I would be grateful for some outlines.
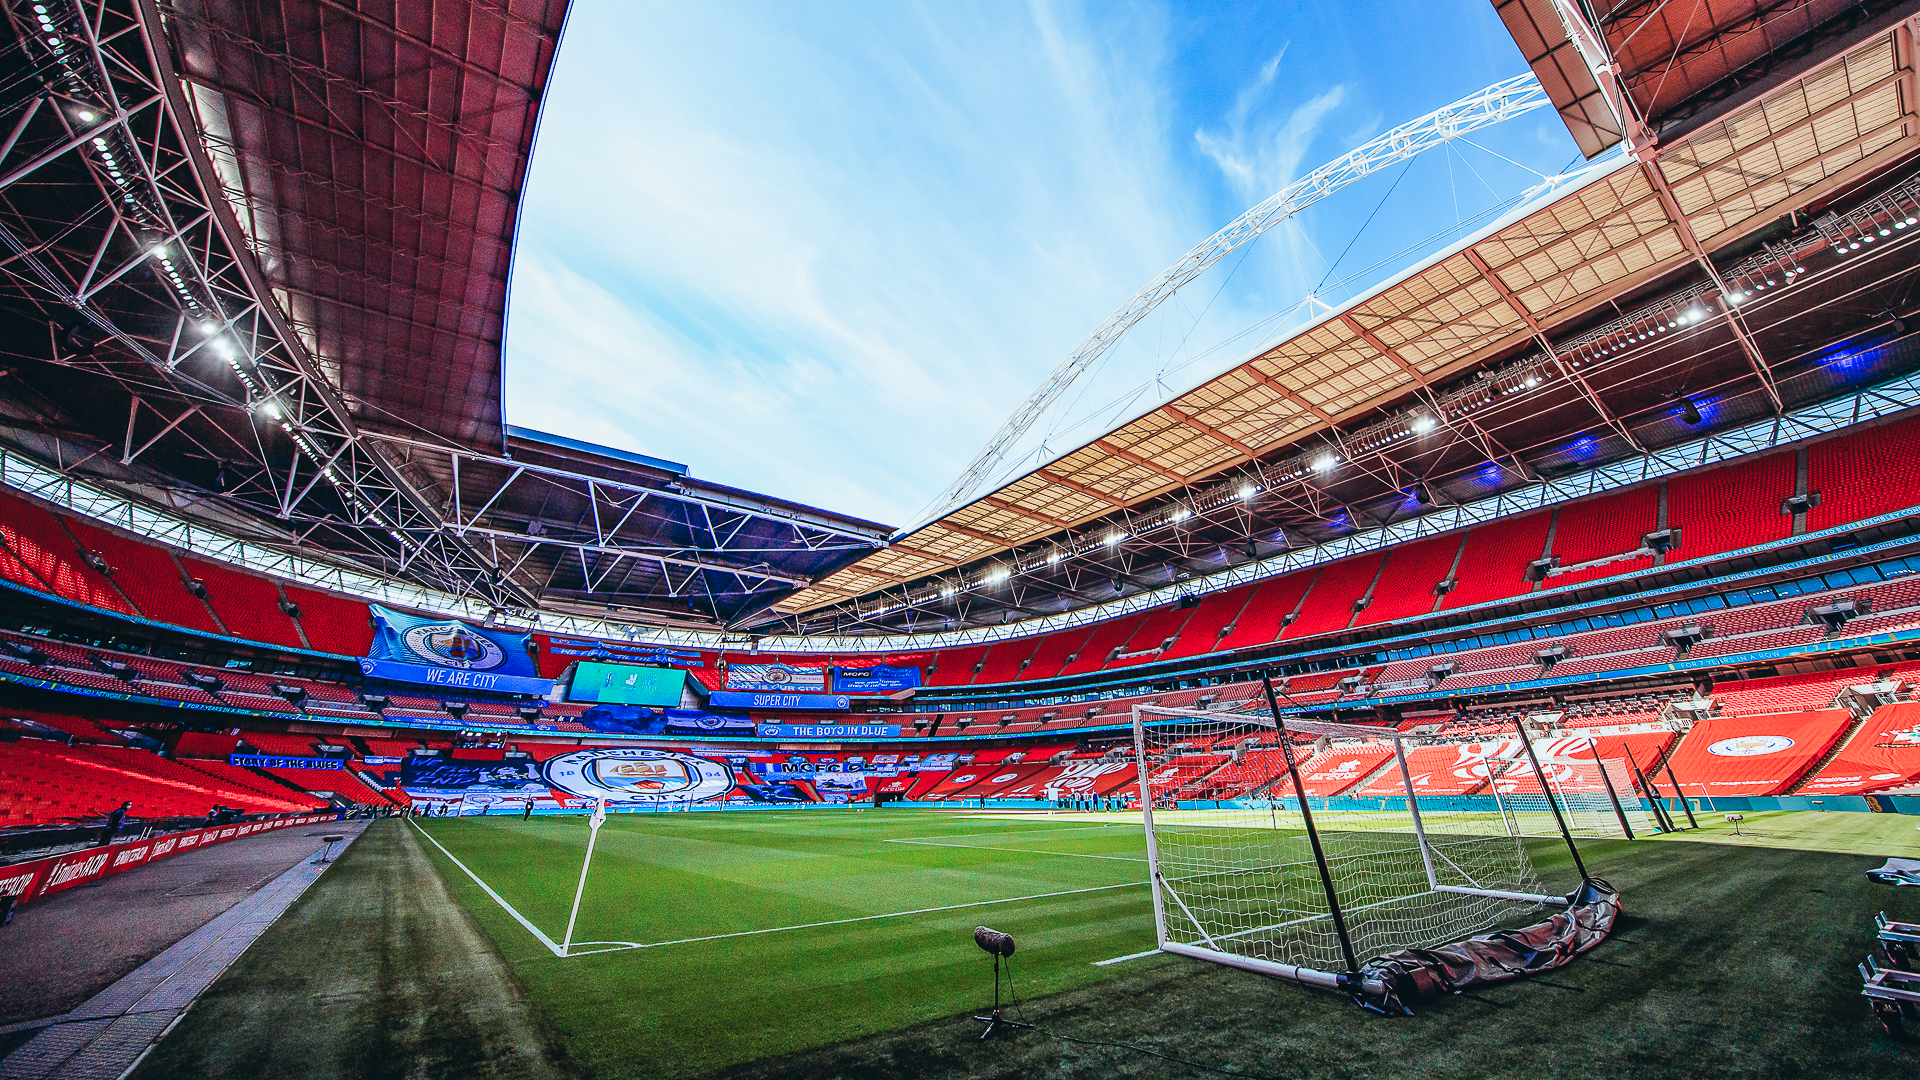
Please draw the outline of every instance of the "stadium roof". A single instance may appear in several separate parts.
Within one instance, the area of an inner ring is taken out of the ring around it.
[[[568,7],[564,0],[397,0],[391,3],[240,0],[51,0],[11,15],[17,46],[0,56],[0,245],[0,311],[8,368],[0,385],[0,439],[52,468],[269,548],[364,567],[503,609],[619,610],[646,621],[721,626],[874,546],[885,527],[690,479],[683,467],[534,433],[508,433],[501,415],[501,353],[513,235],[539,114]]]
[[[1783,377],[1795,376],[1792,397],[1832,391],[1804,373],[1807,350],[1842,335],[1843,314],[1870,325],[1881,313],[1842,309],[1862,303],[1856,288],[1834,281],[1772,304],[1776,317],[1763,328],[1719,298],[1740,291],[1727,278],[1778,262],[1768,244],[1793,239],[1796,253],[1818,239],[1801,212],[1851,198],[1910,158],[1920,139],[1914,108],[1911,31],[1896,14],[1850,28],[1850,48],[1787,76],[1774,69],[1763,93],[1711,123],[1694,122],[1680,136],[1599,165],[1576,183],[1201,385],[788,597],[777,606],[793,616],[830,606],[839,623],[941,614],[939,599],[1022,572],[1031,585],[1028,596],[991,605],[979,617],[1024,617],[1133,588],[1143,562],[1156,575],[1194,572],[1196,550],[1218,558],[1242,543],[1289,547],[1365,517],[1386,521],[1416,481],[1438,487],[1491,467],[1519,481],[1554,466],[1555,445],[1580,437],[1596,443],[1588,461],[1679,441],[1667,414],[1678,393],[1708,393],[1731,404],[1709,423],[1734,422],[1741,410],[1781,411]],[[1591,348],[1594,336],[1641,304],[1664,298],[1711,304],[1712,318],[1688,332],[1686,356],[1614,356]],[[1181,531],[1214,527],[1199,543],[1154,540],[1155,554],[1130,561],[1137,518],[1157,507],[1193,518]],[[1834,324],[1809,339],[1790,311],[1800,303],[1824,305]],[[1431,438],[1411,429],[1422,415],[1445,419]],[[1078,560],[1083,576],[1113,589],[1095,594],[1068,570]],[[1475,396],[1502,398],[1523,388],[1525,394],[1485,411]],[[1649,70],[1632,83],[1649,96],[1659,80]],[[1250,507],[1229,496],[1243,485],[1259,491]],[[1688,69],[1698,81],[1710,70],[1701,60]],[[1690,97],[1653,118],[1681,114]]]
[[[1640,0],[1609,5],[1582,1],[1576,7],[1604,43],[1606,60],[1618,65],[1618,81],[1628,113],[1662,143],[1672,142],[1877,35],[1920,10],[1912,0],[1690,0],[1686,3]],[[1494,6],[1584,153],[1593,157],[1626,137],[1594,63],[1570,33],[1568,15],[1574,0],[1494,0]]]

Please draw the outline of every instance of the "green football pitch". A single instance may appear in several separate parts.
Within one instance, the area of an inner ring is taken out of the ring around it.
[[[560,958],[532,930],[557,943],[563,937],[589,834],[584,818],[430,820],[423,825],[443,878],[487,931],[537,1002],[578,1002],[581,1010],[549,1013],[573,1054],[612,1075],[687,1075],[897,1028],[964,1011],[991,996],[989,961],[971,942],[971,929],[983,923],[1015,935],[1017,989],[1022,996],[1044,995],[1096,982],[1121,965],[1097,963],[1153,949],[1144,840],[1137,817],[1074,815],[1026,820],[881,810],[613,816],[600,833],[573,937],[571,955]]]
[[[589,835],[583,817],[380,821],[212,989],[142,1067],[134,1080],[212,1080],[225,1077],[520,1076],[632,1078],[1204,1076],[1196,1067],[1120,1047],[1013,1030],[982,1043],[970,1015],[990,1002],[991,963],[969,938],[979,923],[1015,934],[1016,1015],[1063,1036],[1133,1045],[1248,1077],[1698,1076],[1753,1077],[1900,1075],[1920,1048],[1891,1043],[1867,1014],[1853,967],[1871,949],[1873,913],[1920,922],[1920,892],[1869,883],[1863,872],[1890,855],[1920,855],[1913,817],[1861,814],[1747,814],[1737,837],[1723,820],[1671,838],[1581,843],[1588,868],[1622,890],[1624,914],[1613,938],[1561,970],[1430,1003],[1409,1019],[1380,1019],[1335,995],[1208,963],[1155,953],[1138,816],[998,814],[895,809],[613,816],[600,833],[569,956],[558,956]],[[1563,845],[1528,841],[1545,888],[1564,891],[1577,880]]]

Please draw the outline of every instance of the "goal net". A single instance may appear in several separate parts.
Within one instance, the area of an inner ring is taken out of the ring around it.
[[[1551,904],[1564,909],[1570,897],[1545,894],[1523,839],[1538,830],[1517,789],[1512,813],[1475,800],[1424,795],[1417,791],[1403,736],[1392,729],[1288,719],[1283,727],[1267,716],[1135,706],[1133,713],[1139,789],[1145,820],[1159,948],[1333,989],[1380,994],[1358,973],[1366,960],[1398,949],[1434,949]],[[1198,790],[1222,801],[1217,809],[1173,809],[1175,793]],[[1366,796],[1328,797],[1365,782]]]
[[[1557,837],[1561,821],[1572,835],[1590,838],[1632,838],[1658,831],[1662,825],[1640,800],[1640,789],[1631,765],[1624,758],[1605,758],[1598,754],[1595,740],[1580,735],[1533,740],[1529,758],[1517,737],[1503,741],[1461,744],[1460,756],[1477,758],[1481,767],[1476,774],[1487,779],[1480,798],[1499,815],[1502,826],[1514,836]],[[1557,805],[1561,817],[1556,821],[1553,812]]]

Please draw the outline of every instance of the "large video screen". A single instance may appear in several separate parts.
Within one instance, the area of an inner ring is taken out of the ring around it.
[[[568,692],[568,699],[577,702],[620,704],[665,708],[679,706],[687,673],[680,669],[645,667],[583,661],[578,664]]]

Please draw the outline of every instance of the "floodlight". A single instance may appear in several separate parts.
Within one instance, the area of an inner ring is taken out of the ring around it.
[[[1257,494],[1257,487],[1251,483],[1244,483],[1239,490],[1239,497],[1243,500],[1252,500]]]
[[[1412,431],[1417,434],[1423,434],[1433,429],[1436,425],[1436,421],[1430,416],[1421,415],[1412,422]]]
[[[1316,472],[1326,472],[1332,470],[1337,463],[1337,459],[1332,454],[1326,454],[1317,459],[1313,462],[1312,467]]]
[[[1681,418],[1687,425],[1698,425],[1702,420],[1702,415],[1694,402],[1689,397],[1681,397],[1678,402],[1681,412]]]

